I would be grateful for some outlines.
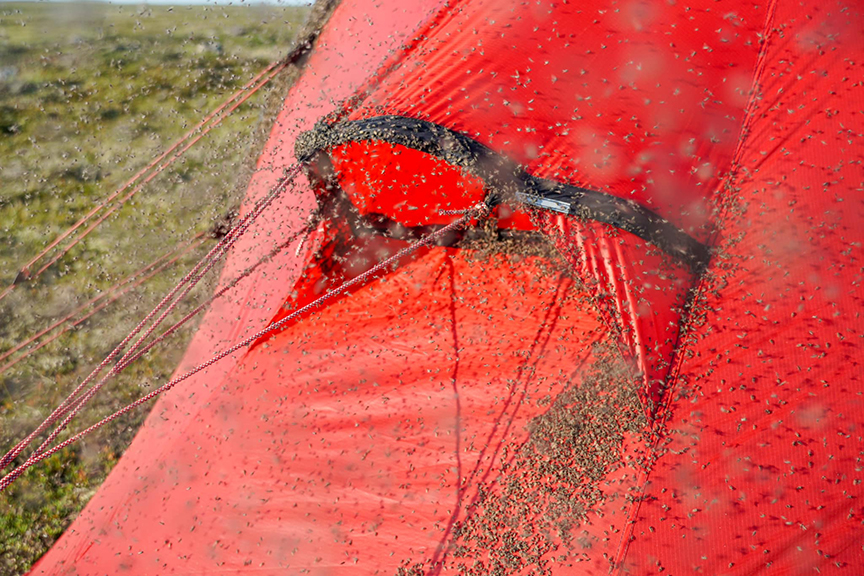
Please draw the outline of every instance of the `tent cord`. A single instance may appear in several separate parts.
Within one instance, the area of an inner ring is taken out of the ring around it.
[[[74,224],[59,235],[21,268],[13,283],[0,292],[0,300],[6,297],[21,282],[33,279],[39,276],[88,235],[106,219],[120,208],[149,182],[172,164],[253,95],[290,64],[285,60],[272,63],[210,113],[193,128],[173,144]],[[115,200],[121,194],[139,181],[133,189],[112,206],[74,239],[64,246],[46,263],[33,274],[30,269],[41,260],[51,251]],[[175,153],[163,165],[156,165],[173,153]]]
[[[181,327],[192,318],[198,314],[210,304],[225,294],[253,272],[260,266],[270,261],[275,256],[299,238],[301,240],[298,247],[302,247],[307,235],[312,231],[311,221],[308,225],[296,231],[287,239],[276,246],[267,254],[247,268],[227,284],[173,325],[124,362],[115,369],[118,373],[145,354],[157,344]]]
[[[142,268],[134,272],[79,306],[65,316],[37,332],[0,355],[1,362],[39,340],[62,326],[61,330],[0,367],[0,375],[27,358],[52,341],[80,324],[100,310],[104,308],[164,270],[177,263],[182,257],[199,247],[206,240],[204,231],[185,242],[173,248]],[[75,318],[81,313],[92,307],[84,316]]]
[[[124,339],[70,394],[38,427],[4,456],[0,461],[0,470],[8,466],[32,441],[65,413],[70,412],[61,423],[38,448],[33,456],[37,455],[54,440],[89,399],[103,386],[107,379],[114,375],[117,367],[127,361],[140,345],[176,306],[183,297],[200,281],[203,276],[227,251],[258,217],[288,186],[300,171],[302,165],[296,164],[288,169],[282,180],[263,198],[259,200],[251,211],[237,222],[234,226],[186,275]],[[110,363],[118,356],[135,336],[163,309],[166,309],[159,317],[130,348],[99,382],[78,398],[83,389]],[[174,299],[181,290],[180,296]]]
[[[0,479],[0,493],[4,490],[30,467],[116,419],[210,366],[261,338],[278,330],[285,325],[356,285],[365,282],[409,254],[431,243],[452,231],[469,224],[472,219],[485,217],[490,211],[489,205],[482,201],[457,220],[425,236],[382,261],[363,273],[291,313],[287,316],[224,350],[160,387],[143,396],[64,441],[46,450],[42,449],[60,433],[57,429],[41,447],[22,464]]]

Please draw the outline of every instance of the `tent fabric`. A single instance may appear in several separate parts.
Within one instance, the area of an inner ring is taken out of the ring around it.
[[[623,198],[653,212],[702,242],[710,236],[710,200],[731,166],[765,19],[766,8],[753,5],[736,6],[733,17],[708,3],[698,7],[636,3],[610,9],[606,2],[509,4],[488,0],[456,3],[437,18],[362,89],[360,102],[352,101],[347,119],[356,120],[392,115],[428,121],[467,136],[522,165],[529,174]],[[602,266],[579,263],[583,270],[596,272],[585,279],[596,286],[596,299],[605,301],[609,324],[615,325],[645,375],[646,392],[655,401],[669,365],[665,361],[674,349],[681,308],[694,279],[688,270],[675,270],[658,279],[656,262],[639,265],[644,243],[623,233],[613,241],[625,245],[596,255]],[[593,237],[608,233],[588,223],[587,227],[568,222],[562,227],[587,236],[586,246],[598,246]],[[651,298],[643,294],[647,285],[651,296],[658,292],[669,294],[660,306],[651,306]],[[578,241],[565,231],[561,248],[570,250]],[[598,251],[590,248],[582,258],[591,260]],[[616,253],[629,258],[615,261]],[[635,242],[635,254],[626,254]]]
[[[663,450],[645,488],[645,497],[635,518],[634,537],[626,560],[639,571],[743,573],[765,570],[778,574],[857,573],[864,564],[861,497],[864,372],[860,345],[864,334],[862,276],[864,145],[864,91],[859,80],[864,72],[864,16],[860,6],[830,3],[801,6],[778,2],[768,24],[757,92],[748,111],[748,128],[735,160],[739,166],[727,192],[729,205],[720,223],[720,253],[703,281],[695,325],[683,349],[674,391],[670,394]]]
[[[862,267],[864,14],[856,3],[807,1],[655,3],[454,1],[403,4],[355,0],[338,7],[278,120],[247,196],[251,203],[266,192],[298,152],[309,178],[273,212],[226,266],[226,279],[303,225],[313,213],[318,220],[296,257],[275,262],[207,316],[183,362],[189,365],[312,299],[483,199],[496,203],[492,220],[403,260],[403,267],[352,291],[160,400],[128,452],[73,526],[33,571],[37,573],[329,573],[714,574],[857,572],[863,564],[862,497]],[[695,265],[671,247],[676,237],[710,249],[710,260]],[[579,211],[592,197],[607,208]]]
[[[475,501],[506,454],[501,450],[516,438],[525,441],[528,423],[548,409],[548,402],[567,386],[572,372],[591,359],[594,345],[602,336],[595,315],[563,312],[579,305],[573,279],[543,275],[532,261],[510,262],[504,257],[478,262],[462,251],[436,248],[382,283],[374,283],[252,349],[209,398],[187,420],[182,442],[160,457],[157,465],[127,480],[125,487],[137,504],[122,508],[122,517],[105,536],[116,545],[93,546],[74,560],[78,573],[111,565],[131,573],[209,573],[213,571],[269,573],[353,573],[358,570],[394,573],[403,563],[441,556],[461,511]],[[578,342],[581,353],[575,354],[560,342]]]

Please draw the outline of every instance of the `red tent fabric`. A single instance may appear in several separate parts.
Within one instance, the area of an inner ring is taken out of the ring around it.
[[[352,0],[337,7],[277,122],[249,192],[250,203],[266,193],[295,155],[307,165],[307,181],[273,211],[226,266],[225,281],[317,215],[316,227],[296,255],[273,262],[208,313],[180,369],[191,366],[458,216],[454,212],[486,200],[494,208],[492,220],[406,258],[402,265],[195,378],[160,401],[116,469],[67,533],[33,570],[45,574],[378,573],[747,574],[857,572],[864,563],[862,528],[862,307],[864,46],[862,6],[844,2],[665,3],[434,1],[397,4]]]

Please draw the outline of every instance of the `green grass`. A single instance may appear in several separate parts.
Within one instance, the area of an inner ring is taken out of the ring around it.
[[[307,11],[296,7],[148,7],[53,3],[49,4],[0,4],[0,288],[13,281],[21,265],[233,92],[273,60],[285,54]],[[20,285],[0,305],[0,354],[156,257],[168,248],[206,229],[239,202],[272,112],[284,93],[284,82],[278,82],[255,97],[163,174],[39,279]],[[139,410],[33,468],[0,497],[0,574],[22,573],[53,543],[89,499],[129,443],[147,410]],[[123,337],[208,246],[212,239],[198,252],[0,376],[0,450],[4,451],[34,427]],[[71,428],[78,430],[167,380],[182,354],[191,330],[185,332],[131,367],[99,394]],[[209,289],[204,285],[174,317],[192,308]]]

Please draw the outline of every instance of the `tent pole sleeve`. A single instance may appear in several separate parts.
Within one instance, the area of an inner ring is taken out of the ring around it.
[[[530,175],[514,162],[468,136],[431,122],[400,116],[381,116],[359,120],[343,121],[330,125],[320,121],[314,129],[300,135],[296,142],[295,150],[298,161],[308,163],[319,153],[350,142],[381,142],[408,147],[437,157],[483,180],[492,197],[492,204],[513,201],[587,220],[602,222],[631,233],[649,242],[690,267],[695,274],[701,272],[710,257],[709,248],[664,218],[640,204],[602,192]]]

